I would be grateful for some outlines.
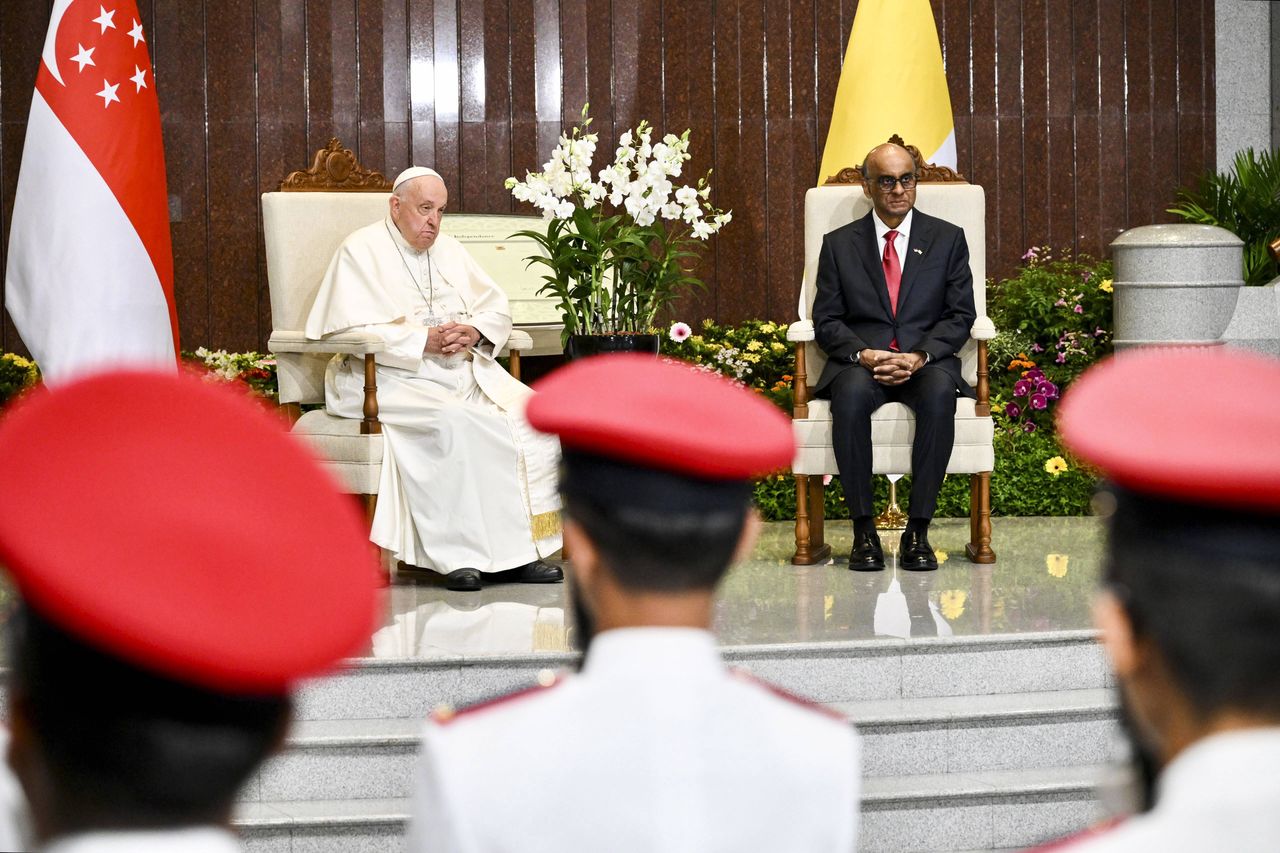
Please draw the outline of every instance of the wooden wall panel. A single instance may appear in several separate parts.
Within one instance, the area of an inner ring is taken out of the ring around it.
[[[644,117],[661,133],[694,129],[694,153],[686,178],[715,169],[716,203],[734,211],[734,223],[709,245],[697,269],[709,285],[673,311],[680,320],[792,319],[803,260],[803,196],[815,182],[857,0],[232,0],[141,1],[161,99],[169,188],[177,214],[172,226],[178,306],[185,347],[264,348],[270,326],[258,198],[336,134],[369,166],[393,174],[411,163],[432,164],[445,174],[453,210],[483,212],[516,210],[501,181],[539,167],[558,137],[590,100],[601,161],[611,159],[617,134]],[[1213,0],[932,0],[948,76],[960,170],[988,191],[988,268],[995,276],[1011,272],[1028,246],[1046,244],[1100,254],[1122,229],[1164,219],[1175,190],[1215,162]],[[8,6],[0,24],[0,224],[6,239],[38,56],[51,0]],[[23,350],[7,314],[0,323],[0,349]]]

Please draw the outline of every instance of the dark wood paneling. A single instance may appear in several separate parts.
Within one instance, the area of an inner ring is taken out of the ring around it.
[[[369,166],[393,174],[411,163],[432,165],[445,174],[453,210],[496,213],[516,209],[501,181],[541,165],[560,133],[590,100],[601,161],[610,160],[617,134],[644,117],[661,133],[694,130],[690,181],[714,168],[715,202],[734,211],[734,223],[709,244],[697,269],[709,288],[684,300],[672,313],[684,320],[792,319],[803,258],[803,196],[815,182],[857,0],[640,0],[223,0],[177,4],[144,0],[139,4],[151,45],[162,109],[169,188],[182,210],[172,227],[178,308],[185,346],[263,347],[270,325],[257,198],[336,134]],[[1012,270],[1029,244],[1102,253],[1122,229],[1164,219],[1175,190],[1215,162],[1213,0],[932,0],[948,76],[960,170],[988,191],[988,269],[996,276]],[[38,56],[50,2],[12,3],[0,21],[0,227],[7,233]],[[0,347],[22,350],[5,314]]]

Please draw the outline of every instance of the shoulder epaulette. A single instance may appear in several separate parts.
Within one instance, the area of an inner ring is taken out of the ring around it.
[[[1121,826],[1127,819],[1123,816],[1106,820],[1073,834],[1055,840],[1034,848],[1029,849],[1026,853],[1068,853],[1072,847],[1113,831]]]
[[[793,693],[787,690],[755,676],[746,670],[734,668],[730,670],[731,674],[740,680],[748,682],[760,687],[776,697],[780,698],[814,712],[843,723],[849,722],[844,715],[833,709],[811,700]]]
[[[564,682],[564,677],[550,670],[544,670],[538,673],[538,684],[470,704],[460,709],[456,709],[446,703],[438,706],[429,714],[429,719],[438,724],[445,725],[461,717],[497,707],[517,700],[541,694]]]

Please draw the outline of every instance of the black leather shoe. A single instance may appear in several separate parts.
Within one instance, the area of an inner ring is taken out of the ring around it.
[[[539,560],[536,560],[518,568],[515,579],[518,583],[539,584],[558,583],[563,581],[564,575],[562,569],[558,567]]]
[[[938,565],[934,550],[928,541],[926,531],[909,531],[903,533],[900,545],[900,565],[904,570],[913,571],[930,571],[937,570]]]
[[[849,559],[849,568],[854,571],[881,571],[885,569],[885,562],[882,548],[877,533],[873,530],[860,534],[855,533],[854,546]]]
[[[446,589],[454,591],[477,592],[481,590],[483,585],[480,570],[464,568],[450,572],[446,577]]]

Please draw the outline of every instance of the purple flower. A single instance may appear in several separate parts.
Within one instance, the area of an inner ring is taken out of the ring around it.
[[[1030,400],[1031,407],[1037,410],[1043,410],[1047,408],[1048,404],[1048,398],[1043,394],[1037,393],[1031,395]]]
[[[1044,373],[1038,368],[1033,368],[1026,373],[1025,379],[1031,382],[1037,382],[1044,379]]]
[[[1028,433],[1032,433],[1036,431],[1036,424],[1031,421],[1027,421],[1022,424],[1022,428],[1024,432]]]
[[[1083,313],[1083,309],[1081,305],[1076,304],[1073,309],[1074,313],[1081,314]]]
[[[1099,337],[1105,334],[1105,331],[1101,328],[1097,328],[1094,333],[1094,338]]]
[[[1036,392],[1043,395],[1050,400],[1056,400],[1059,396],[1059,390],[1055,384],[1047,380],[1040,380],[1036,386]]]
[[[1057,356],[1055,360],[1057,364],[1062,364],[1066,362],[1066,352],[1060,352]]]
[[[1091,271],[1082,271],[1081,274],[1082,281],[1087,283],[1091,276]]]
[[[1016,403],[1010,402],[1005,407],[1004,412],[1007,417],[1011,419],[1017,419],[1021,414],[1021,408]]]
[[[1037,343],[1033,343],[1031,347],[1031,353],[1040,353],[1044,351],[1043,347]]]
[[[1024,378],[1016,382],[1014,388],[1014,393],[1015,397],[1025,397],[1030,393],[1032,385],[1030,381]]]

